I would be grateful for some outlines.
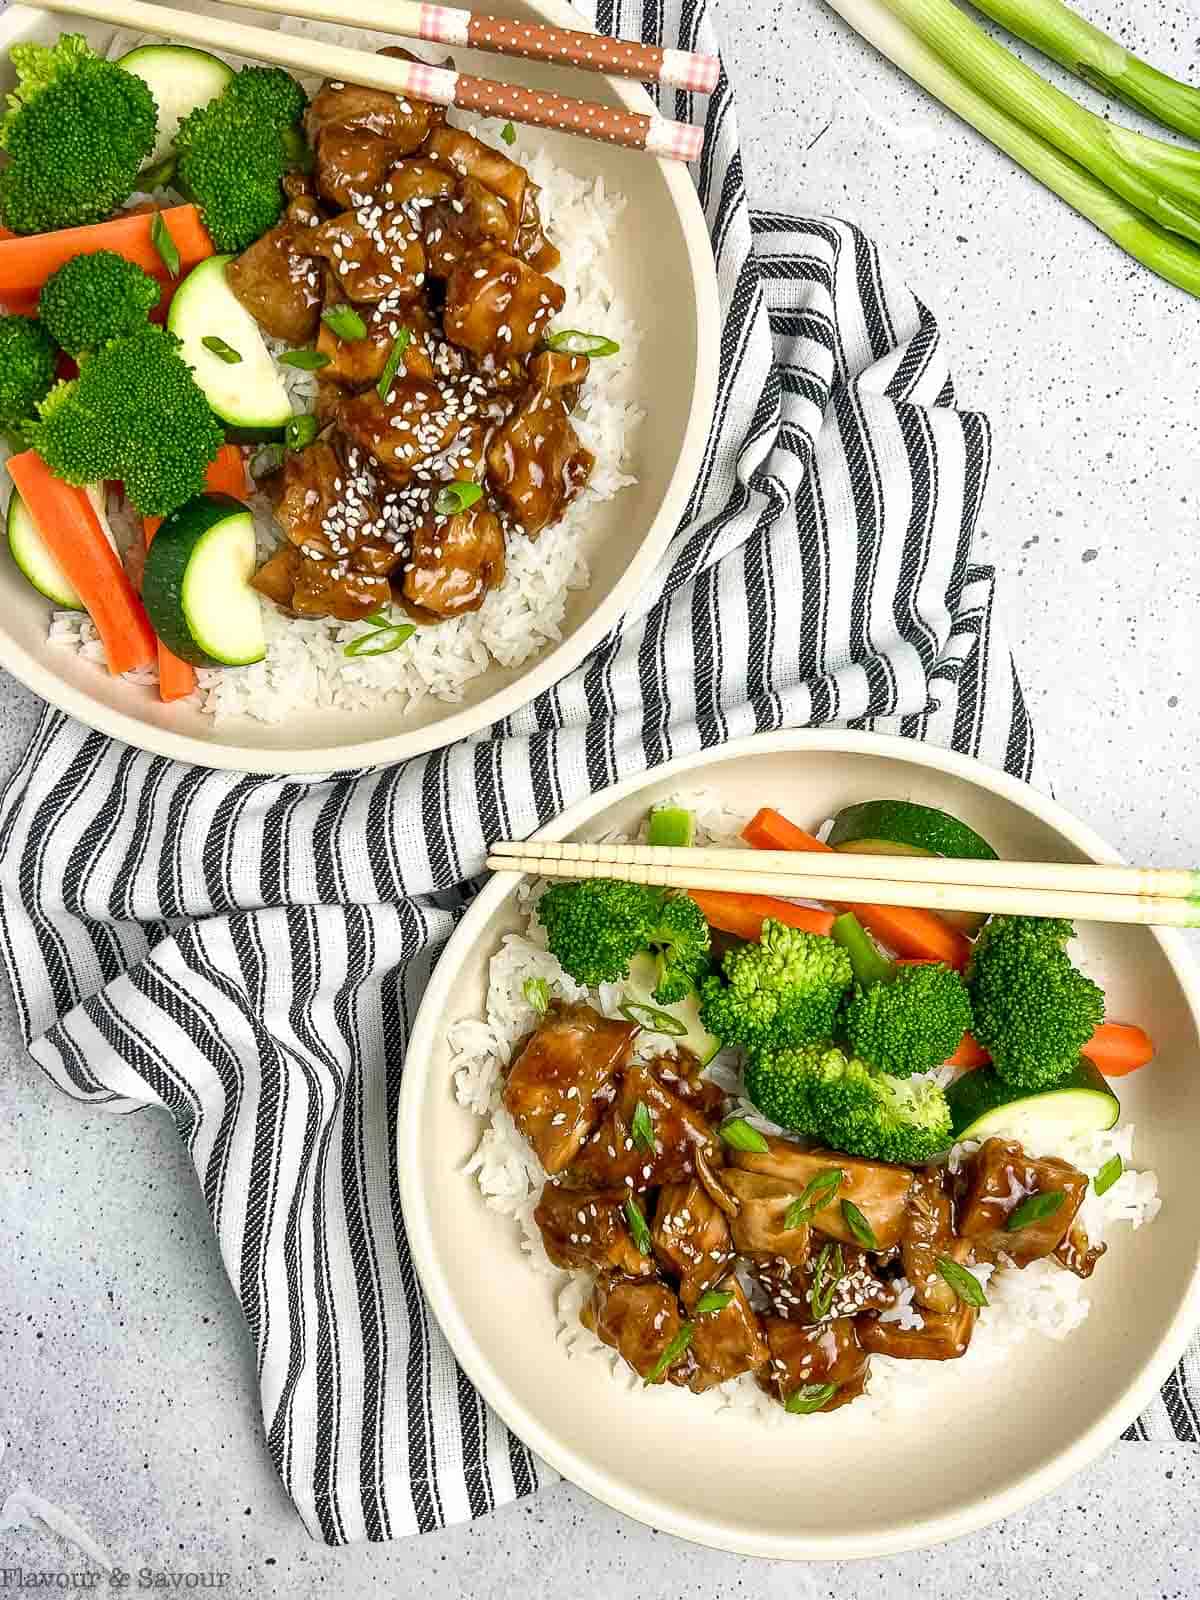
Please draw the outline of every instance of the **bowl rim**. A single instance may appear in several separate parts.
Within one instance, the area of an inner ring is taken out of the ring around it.
[[[458,1313],[436,1254],[418,1182],[418,1107],[429,1077],[412,1065],[429,1057],[451,994],[459,953],[474,942],[477,930],[512,892],[523,875],[505,871],[494,876],[474,900],[439,957],[413,1026],[401,1082],[396,1133],[400,1198],[409,1243],[423,1291],[455,1355],[468,1377],[515,1435],[567,1478],[607,1505],[647,1525],[698,1544],[739,1554],[793,1561],[867,1559],[924,1548],[966,1535],[1015,1513],[1057,1488],[1116,1440],[1153,1399],[1182,1354],[1200,1318],[1200,1258],[1196,1259],[1184,1298],[1141,1371],[1069,1447],[998,1494],[980,1497],[950,1512],[906,1523],[879,1537],[749,1535],[736,1523],[698,1516],[627,1490],[621,1481],[561,1443],[504,1387]],[[687,775],[752,754],[814,752],[881,755],[956,777],[1008,800],[1056,829],[1096,862],[1119,863],[1123,858],[1096,832],[1057,802],[1026,784],[975,759],[893,735],[834,730],[798,729],[752,736],[681,756],[581,799],[531,836],[540,839],[562,839],[616,802],[672,777]],[[1200,971],[1180,932],[1149,929],[1165,953],[1193,1016],[1200,1023]]]
[[[44,701],[90,727],[147,753],[210,769],[274,776],[291,776],[382,767],[424,755],[471,736],[517,711],[571,672],[616,625],[672,539],[687,504],[715,410],[719,364],[720,301],[713,248],[697,190],[684,163],[644,155],[659,166],[679,218],[696,298],[697,348],[692,403],[679,454],[659,507],[630,563],[608,595],[572,634],[544,649],[514,681],[475,704],[421,728],[340,745],[247,747],[174,732],[93,699],[86,691],[58,678],[38,656],[18,641],[0,638],[0,665]],[[551,26],[596,32],[566,0],[522,0]],[[627,79],[607,80],[627,110],[652,116],[658,110],[642,85]],[[32,13],[16,4],[0,17],[0,48],[5,50]]]

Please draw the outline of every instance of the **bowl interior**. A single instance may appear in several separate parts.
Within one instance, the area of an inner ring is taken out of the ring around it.
[[[246,718],[222,721],[219,727],[196,709],[159,703],[156,691],[111,677],[104,669],[45,642],[49,606],[23,579],[11,561],[0,560],[0,662],[49,701],[130,742],[203,765],[281,771],[391,762],[431,749],[483,728],[559,679],[616,621],[677,526],[711,414],[718,329],[715,272],[702,214],[686,168],[590,141],[531,130],[561,165],[581,177],[598,177],[628,198],[617,235],[609,241],[607,267],[616,289],[634,309],[644,333],[632,397],[647,415],[633,444],[638,483],[596,509],[581,543],[593,577],[589,588],[569,594],[561,641],[514,670],[495,663],[468,684],[455,705],[431,699],[408,710],[390,706],[364,713],[316,708],[277,727]],[[465,70],[643,110],[651,107],[641,87],[458,49],[454,57]],[[0,18],[0,49],[24,39],[50,40],[66,27],[87,33],[96,48],[104,48],[113,31],[106,26],[15,6]],[[493,14],[570,24],[571,11],[558,0],[495,0]],[[247,13],[238,19],[270,27],[278,23],[269,13]],[[0,64],[0,90],[12,86],[6,57]],[[321,73],[319,46],[314,45],[313,74]],[[209,5],[185,3],[183,10],[213,10]]]
[[[454,1101],[445,1031],[455,1019],[482,1014],[489,958],[505,933],[522,926],[510,876],[492,882],[458,930],[434,977],[407,1062],[400,1137],[405,1211],[423,1281],[461,1362],[518,1433],[585,1488],[654,1526],[731,1549],[780,1556],[863,1556],[933,1542],[998,1517],[1043,1492],[1127,1426],[1178,1354],[1189,1328],[1200,1231],[1200,1172],[1194,1153],[1200,1118],[1196,1017],[1188,1001],[1188,958],[1145,929],[1088,927],[1083,931],[1090,967],[1108,992],[1110,1017],[1141,1020],[1159,1042],[1153,1067],[1118,1084],[1124,1116],[1137,1122],[1136,1161],[1158,1173],[1165,1206],[1150,1230],[1115,1229],[1107,1255],[1089,1286],[1092,1316],[1062,1344],[1033,1336],[1014,1361],[983,1376],[946,1383],[919,1421],[884,1427],[850,1408],[768,1430],[732,1410],[715,1415],[678,1390],[629,1390],[592,1359],[571,1359],[557,1340],[551,1285],[525,1264],[515,1224],[488,1209],[462,1167],[478,1140],[480,1123]],[[652,800],[686,786],[712,788],[725,803],[749,815],[766,800],[809,824],[856,800],[888,795],[939,805],[974,825],[1006,857],[1083,860],[1104,847],[1050,803],[961,760],[930,753],[940,767],[917,765],[901,741],[859,738],[856,748],[837,749],[838,737],[798,734],[715,753],[696,772],[660,774],[635,792],[597,805],[579,836],[636,824]]]

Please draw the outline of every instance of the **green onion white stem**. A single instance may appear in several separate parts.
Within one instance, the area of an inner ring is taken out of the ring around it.
[[[829,5],[884,56],[1107,235],[1126,252],[1166,280],[1200,298],[1200,250],[1155,223],[1114,194],[1077,163],[1064,156],[952,71],[945,61],[889,11],[884,0],[826,0]]]
[[[885,0],[889,8],[967,82],[1034,133],[1083,166],[1109,188],[1164,227],[1200,243],[1200,154],[1109,123],[1082,107],[1017,58],[957,9],[952,0]]]
[[[1058,0],[973,0],[975,7],[1049,57],[1056,60],[1093,87],[1141,111],[1164,126],[1200,140],[1200,88],[1182,82],[1154,68]]]

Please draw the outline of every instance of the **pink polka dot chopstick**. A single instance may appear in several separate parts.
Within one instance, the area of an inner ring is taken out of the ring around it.
[[[302,74],[320,70],[322,75],[503,119],[553,129],[684,161],[697,160],[703,144],[703,130],[690,124],[479,77],[444,67],[411,62],[323,42],[316,51],[312,39],[133,0],[31,0],[40,9],[79,16],[282,65]],[[258,9],[384,31],[394,34],[578,66],[587,70],[639,78],[706,92],[715,86],[719,66],[717,59],[584,33],[529,24],[405,0],[355,0],[351,19],[342,0],[251,0]]]

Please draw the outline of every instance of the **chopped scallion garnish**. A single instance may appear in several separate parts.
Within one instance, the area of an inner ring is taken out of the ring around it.
[[[411,331],[403,326],[396,335],[377,384],[377,393],[385,403],[389,397],[392,386],[406,351],[412,339]]]
[[[1124,1169],[1122,1157],[1118,1154],[1108,1159],[1098,1171],[1093,1182],[1093,1193],[1098,1197],[1107,1192],[1123,1175]]]
[[[436,514],[443,516],[451,516],[461,513],[480,500],[483,495],[483,489],[477,482],[456,481],[445,485],[440,489],[434,500],[433,507]]]
[[[791,1229],[811,1220],[817,1212],[832,1201],[845,1176],[841,1169],[825,1169],[810,1180],[796,1200],[792,1202],[785,1214],[784,1227]]]
[[[810,1414],[821,1410],[837,1392],[839,1386],[831,1383],[802,1385],[785,1400],[785,1410],[791,1414]]]
[[[730,1147],[744,1152],[760,1154],[768,1153],[770,1148],[764,1135],[743,1117],[731,1116],[720,1124],[717,1130],[719,1137]]]
[[[863,1212],[851,1200],[843,1198],[841,1204],[842,1215],[848,1229],[858,1244],[865,1250],[878,1250],[878,1243],[875,1234]]]
[[[969,1305],[978,1308],[985,1307],[989,1304],[982,1286],[973,1273],[950,1257],[944,1256],[936,1259],[936,1269],[939,1274],[960,1300]]]
[[[329,355],[314,349],[300,349],[282,353],[278,358],[280,364],[306,371],[316,371],[330,364],[331,359]]]
[[[660,1008],[642,1002],[626,1002],[619,1007],[620,1014],[627,1020],[652,1032],[661,1033],[670,1037],[683,1037],[687,1032],[687,1027],[680,1019]]]
[[[156,211],[151,222],[151,241],[171,278],[179,277],[181,269],[181,257],[178,249],[161,212]]]
[[[548,334],[543,341],[545,348],[557,352],[590,357],[607,357],[619,352],[621,345],[606,336],[572,329],[565,329]]]
[[[694,1309],[696,1315],[705,1315],[718,1313],[727,1307],[732,1301],[734,1297],[733,1291],[707,1290],[697,1301]]]
[[[523,994],[526,1001],[539,1016],[544,1016],[548,1009],[550,997],[549,985],[545,979],[540,977],[529,977],[523,985]]]
[[[349,342],[361,341],[366,338],[367,328],[364,319],[352,306],[343,304],[326,309],[322,314],[321,320],[339,339]]]
[[[1060,1190],[1037,1191],[1020,1202],[1007,1218],[1004,1229],[1009,1232],[1015,1232],[1053,1215],[1060,1209],[1066,1198],[1064,1191]]]
[[[685,1322],[667,1345],[660,1356],[644,1379],[644,1385],[648,1386],[658,1381],[690,1346],[693,1335],[693,1325]]]
[[[838,1285],[845,1274],[844,1256],[840,1244],[825,1244],[818,1256],[813,1273],[810,1295],[810,1304],[813,1314],[818,1321],[823,1320],[831,1309]]]
[[[500,137],[506,144],[510,146],[515,143],[517,135],[514,125],[511,121],[506,123],[501,131]]]
[[[638,1101],[630,1123],[630,1133],[635,1145],[644,1151],[654,1152],[656,1147],[653,1116],[649,1108],[644,1101]]]
[[[649,1256],[652,1252],[651,1234],[643,1212],[633,1195],[628,1195],[625,1200],[624,1209],[634,1244],[643,1255]]]
[[[243,360],[242,355],[222,338],[215,335],[202,336],[201,342],[204,347],[226,364],[240,364]]]
[[[372,656],[390,653],[404,644],[417,631],[413,624],[402,624],[374,629],[371,633],[358,636],[344,647],[344,654],[349,657]]]

